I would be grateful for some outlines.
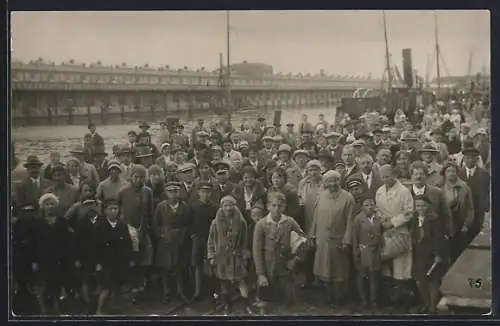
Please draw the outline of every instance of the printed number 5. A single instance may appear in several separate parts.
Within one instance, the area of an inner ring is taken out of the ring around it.
[[[482,288],[483,284],[483,280],[480,278],[478,279],[470,278],[468,279],[469,283],[469,286],[472,288],[478,288],[476,289]]]

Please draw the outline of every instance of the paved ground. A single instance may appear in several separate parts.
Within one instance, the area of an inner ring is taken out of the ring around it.
[[[146,292],[142,293],[135,304],[132,303],[130,295],[126,294],[114,300],[111,298],[105,308],[105,315],[118,316],[165,316],[188,317],[213,316],[222,315],[221,310],[214,310],[214,306],[210,298],[188,305],[182,305],[179,300],[172,298],[172,302],[166,303],[162,302],[160,290],[160,286],[153,286]],[[300,301],[293,306],[289,307],[282,305],[276,306],[273,310],[271,315],[284,316],[348,316],[375,315],[379,316],[396,315],[409,315],[409,309],[403,309],[392,306],[383,307],[377,310],[363,309],[357,304],[351,304],[341,308],[332,308],[325,304],[325,292],[320,288],[302,290],[299,294]],[[76,316],[85,314],[80,303],[73,301],[66,301],[61,304],[61,314],[66,315]],[[234,303],[232,316],[248,317],[241,300],[236,300]],[[482,312],[463,311],[463,313],[468,314],[478,315]],[[255,315],[258,315],[258,308],[254,308]],[[450,315],[452,312],[445,312],[440,314]],[[384,304],[384,298],[381,298],[380,303]],[[26,313],[19,312],[18,315],[26,315]],[[95,311],[95,306],[90,310]]]

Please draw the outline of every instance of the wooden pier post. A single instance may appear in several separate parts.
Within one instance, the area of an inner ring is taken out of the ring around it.
[[[105,110],[104,105],[101,105],[100,109],[101,123],[101,124],[105,124]]]
[[[91,110],[91,106],[89,106],[91,105],[87,106],[87,120],[88,124],[91,124],[92,123]]]
[[[134,105],[135,115],[135,117],[137,121],[140,120],[140,109],[139,105]]]
[[[155,106],[154,104],[150,106],[151,114],[151,121],[153,121],[154,123],[155,119]]]
[[[52,125],[53,124],[52,117],[52,111],[50,107],[47,107],[47,111],[48,121],[49,125]]]
[[[72,106],[68,106],[67,109],[68,119],[68,123],[69,125],[73,125],[74,123],[73,107]]]

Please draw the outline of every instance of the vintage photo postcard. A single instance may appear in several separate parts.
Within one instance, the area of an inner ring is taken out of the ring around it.
[[[490,15],[488,11],[203,11],[11,12],[11,180],[9,234],[11,317],[57,316],[235,316],[448,315],[489,313],[491,304],[490,185],[491,150],[490,97]]]

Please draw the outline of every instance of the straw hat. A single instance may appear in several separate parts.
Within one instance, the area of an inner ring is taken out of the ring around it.
[[[307,240],[308,239],[304,237],[299,235],[294,231],[291,231],[290,238],[290,244],[291,252],[292,254],[296,254],[296,253],[302,244],[303,245]]]

